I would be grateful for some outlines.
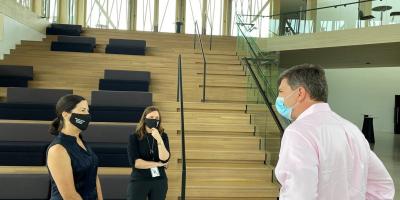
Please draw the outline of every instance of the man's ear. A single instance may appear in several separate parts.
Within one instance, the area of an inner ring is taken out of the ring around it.
[[[301,86],[297,89],[299,90],[298,98],[300,102],[304,101],[307,97],[308,94],[305,88]]]

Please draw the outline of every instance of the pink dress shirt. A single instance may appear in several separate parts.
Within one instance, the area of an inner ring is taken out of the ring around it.
[[[282,186],[280,192],[280,200],[374,200],[393,200],[395,191],[393,181],[383,164],[375,154],[370,149],[367,141],[359,129],[353,124],[332,111],[327,103],[318,103],[313,105],[302,113],[293,123],[286,128],[281,144],[278,163],[275,170],[275,175]]]

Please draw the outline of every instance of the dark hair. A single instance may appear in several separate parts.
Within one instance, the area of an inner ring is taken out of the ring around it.
[[[162,135],[164,133],[164,129],[162,126],[162,119],[161,114],[158,108],[154,106],[148,106],[144,111],[138,124],[137,125],[135,133],[136,134],[138,135],[140,140],[142,140],[146,132],[146,127],[144,122],[146,118],[147,115],[152,112],[157,111],[159,115],[159,120],[160,120],[158,128],[157,128],[159,132]]]
[[[64,119],[62,115],[63,112],[71,112],[76,106],[78,104],[86,99],[81,96],[75,95],[65,95],[59,99],[56,105],[56,119],[53,120],[51,124],[49,129],[49,133],[53,135],[58,135],[59,131],[63,128],[64,123]]]
[[[321,66],[317,65],[309,64],[304,64],[300,65],[294,66],[284,71],[280,76],[278,80],[278,85],[280,85],[283,79],[287,79],[288,85],[292,88],[290,89],[295,89],[300,86],[304,87],[306,91],[310,94],[310,97],[314,100],[318,101],[327,102],[328,94],[328,87],[326,79],[324,70]]]

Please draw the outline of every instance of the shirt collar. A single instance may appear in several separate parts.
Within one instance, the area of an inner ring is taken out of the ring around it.
[[[67,141],[72,142],[76,142],[77,138],[73,136],[65,134],[61,132],[59,134],[60,137]]]
[[[315,104],[314,104],[308,108],[302,113],[299,116],[296,120],[302,119],[303,118],[314,113],[318,112],[331,111],[331,109],[328,103],[317,103]]]

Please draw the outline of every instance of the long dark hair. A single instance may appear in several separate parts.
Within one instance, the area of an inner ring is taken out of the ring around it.
[[[164,129],[162,126],[162,119],[161,114],[158,108],[154,106],[148,106],[144,111],[138,124],[137,125],[135,133],[135,135],[136,133],[141,141],[146,133],[146,126],[144,122],[146,118],[147,115],[152,112],[157,111],[159,115],[159,118],[160,122],[158,128],[157,128],[159,132],[162,135],[164,133]]]
[[[76,106],[78,104],[86,99],[81,96],[75,95],[65,95],[59,99],[56,105],[56,116],[57,116],[52,122],[49,129],[49,133],[53,135],[58,135],[64,125],[64,119],[62,115],[63,112],[71,112]]]

